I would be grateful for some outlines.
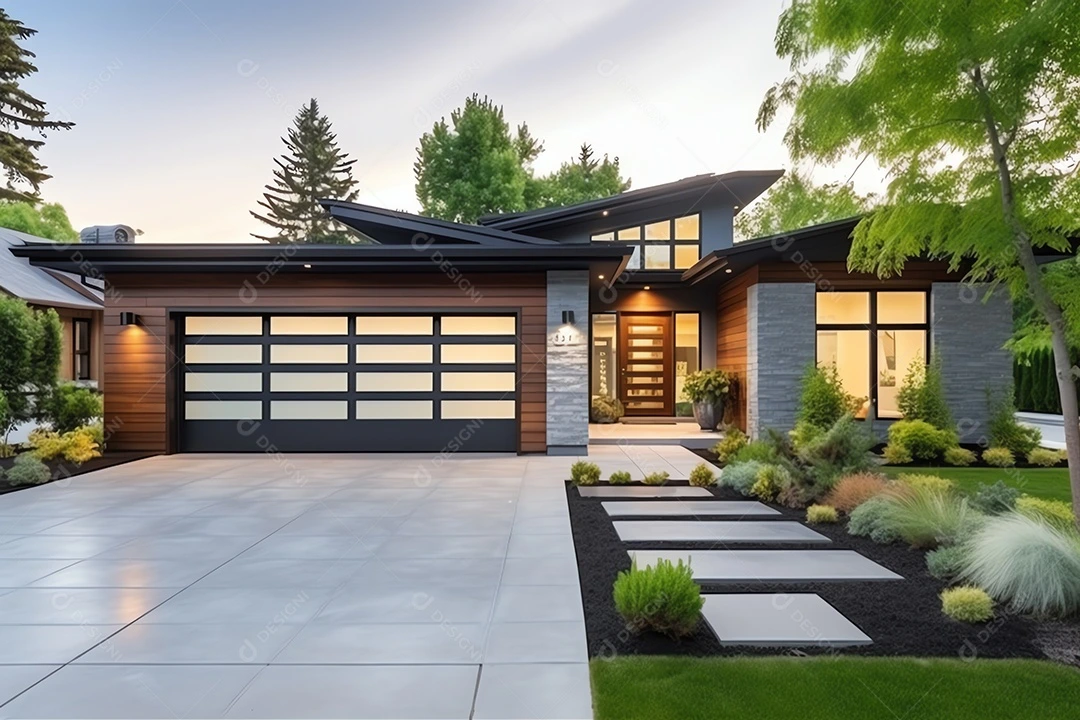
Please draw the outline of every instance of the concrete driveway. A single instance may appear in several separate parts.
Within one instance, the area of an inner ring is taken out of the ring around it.
[[[451,457],[307,455],[160,456],[0,497],[0,717],[218,717],[591,718],[585,630],[563,482],[573,458],[457,455]],[[667,469],[680,478],[692,466],[690,458],[670,462],[648,449],[598,448],[605,472],[625,466]],[[657,452],[690,454],[674,447]]]

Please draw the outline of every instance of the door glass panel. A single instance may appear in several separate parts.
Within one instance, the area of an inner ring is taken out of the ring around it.
[[[926,322],[926,292],[878,292],[877,297],[877,322],[883,324],[921,324]]]
[[[632,347],[663,347],[663,340],[659,338],[633,338],[628,340],[629,345]]]
[[[699,261],[699,245],[695,244],[677,244],[674,249],[675,259],[675,269],[686,269],[691,267]]]
[[[897,394],[907,370],[912,363],[925,357],[926,333],[922,330],[879,330],[877,347],[878,357],[878,376],[877,381],[878,399],[877,416],[884,418],[898,418],[903,417],[898,405]]]
[[[663,372],[663,364],[643,364],[635,362],[629,363],[629,368],[631,372]]]
[[[628,353],[630,360],[647,360],[651,359],[658,360],[663,358],[663,352],[647,351],[642,351],[638,350],[636,351],[631,351]]]
[[[204,401],[186,400],[185,405],[185,420],[262,420],[262,402],[257,400],[210,400]]]
[[[356,373],[356,391],[361,392],[430,392],[433,388],[433,373],[427,372],[419,372],[415,373],[407,372],[385,372],[383,373]]]
[[[662,222],[653,223],[645,226],[645,240],[671,240],[671,225],[670,221],[660,221]]]
[[[671,246],[666,244],[661,245],[645,245],[645,269],[670,269],[671,265],[671,261],[670,257],[671,251]]]
[[[186,372],[184,376],[185,380],[185,391],[190,392],[262,392],[262,373],[210,373]]]
[[[394,335],[427,336],[433,334],[433,318],[429,316],[358,316],[356,320],[356,335]]]
[[[274,364],[344,364],[348,362],[348,345],[342,344],[330,344],[306,345],[271,345],[270,362]]]
[[[662,396],[663,394],[662,390],[650,389],[628,389],[628,395],[632,397],[653,397]]]
[[[695,240],[700,239],[700,221],[698,213],[693,215],[687,216],[675,219],[675,240]]]
[[[356,362],[362,364],[376,364],[421,363],[428,364],[433,361],[433,350],[431,345],[388,344],[386,345],[357,345],[356,350]]]
[[[510,392],[515,389],[516,375],[512,372],[497,372],[493,373],[477,372],[442,372],[441,377],[441,390],[445,392]]]
[[[635,401],[627,403],[627,407],[638,409],[655,409],[659,410],[664,408],[664,402],[642,401]]]
[[[227,345],[187,344],[184,351],[186,364],[262,364],[262,346],[258,344],[244,345]]]
[[[333,372],[313,373],[293,373],[273,372],[271,376],[271,392],[348,392],[348,373]]]
[[[663,327],[658,325],[630,324],[627,331],[632,335],[635,334],[661,334],[663,331]]]
[[[627,379],[628,383],[637,385],[641,384],[648,385],[655,385],[662,384],[663,380],[662,376],[629,376]]]
[[[617,391],[616,371],[618,362],[616,340],[617,316],[612,312],[592,315],[592,374],[590,386],[592,395],[603,396],[615,398]]]
[[[816,297],[816,306],[817,324],[867,324],[870,320],[870,294],[866,292],[817,292]]]
[[[235,335],[256,336],[262,334],[263,321],[260,316],[197,316],[185,318],[185,334],[190,335]]]
[[[451,335],[514,335],[516,331],[516,318],[512,316],[448,316],[441,319],[440,334],[444,336]]]
[[[692,407],[689,400],[684,393],[684,386],[687,375],[699,370],[699,315],[695,313],[676,313],[675,318],[675,330],[674,355],[676,416],[692,416]]]
[[[272,400],[270,414],[272,420],[348,420],[348,406],[347,401],[313,400]]]
[[[270,331],[272,335],[348,335],[348,318],[344,316],[331,317],[327,316],[275,316],[270,319]]]
[[[516,415],[516,403],[512,400],[443,400],[440,407],[441,418],[445,420],[498,419],[514,419]]]
[[[441,348],[441,362],[453,364],[478,363],[490,363],[511,364],[516,362],[516,346],[512,344],[443,344]]]
[[[372,401],[362,401],[355,402],[356,416],[357,420],[433,420],[433,402],[429,400],[402,400],[388,401],[384,400]]]

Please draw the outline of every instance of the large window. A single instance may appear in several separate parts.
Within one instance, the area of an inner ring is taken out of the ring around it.
[[[73,352],[74,380],[91,380],[91,346],[90,319],[74,319],[73,324]]]
[[[675,373],[675,392],[676,404],[675,411],[677,416],[692,416],[692,411],[689,399],[685,396],[684,389],[686,376],[700,369],[700,354],[699,315],[695,313],[675,313],[674,369]]]
[[[627,266],[631,270],[679,270],[686,269],[696,264],[700,257],[701,228],[699,213],[681,217],[628,227],[591,236],[593,242],[620,242],[634,245],[634,251]]]
[[[924,291],[839,291],[817,293],[817,362],[819,366],[834,366],[847,392],[862,400],[862,406],[856,415],[866,418],[872,402],[876,405],[876,416],[882,418],[901,418],[896,394],[908,367],[916,358],[925,363],[928,356],[927,295]]]

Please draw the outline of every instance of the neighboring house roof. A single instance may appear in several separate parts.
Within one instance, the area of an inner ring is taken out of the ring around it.
[[[11,250],[32,244],[37,246],[48,247],[62,244],[10,229],[0,227],[0,290],[35,305],[82,309],[99,310],[103,308],[103,292],[101,288],[84,284],[80,275],[31,265],[28,259],[16,256]]]
[[[498,214],[483,216],[478,221],[481,225],[504,230],[520,231],[548,225],[572,222],[605,210],[640,208],[672,201],[684,196],[693,197],[715,192],[726,193],[731,204],[743,208],[784,175],[784,170],[766,170],[762,171],[739,171],[717,175],[709,173],[690,177],[673,182],[630,191],[609,197],[568,206],[541,209],[524,212]]]

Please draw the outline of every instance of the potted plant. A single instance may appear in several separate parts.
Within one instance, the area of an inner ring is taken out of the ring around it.
[[[731,380],[727,373],[719,369],[710,369],[695,372],[688,375],[685,380],[683,390],[686,396],[693,404],[693,414],[701,429],[714,432],[723,418],[725,401],[731,389]]]

